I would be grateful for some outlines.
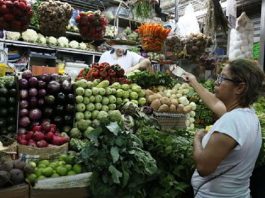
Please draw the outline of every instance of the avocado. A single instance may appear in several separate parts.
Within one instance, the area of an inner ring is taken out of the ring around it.
[[[5,87],[1,87],[0,90],[0,95],[2,96],[6,96],[8,92],[8,91]]]
[[[16,108],[12,106],[11,105],[8,109],[8,111],[11,115],[12,114],[16,112]]]
[[[8,91],[9,95],[9,96],[16,97],[17,95],[17,90],[14,88],[13,88]]]
[[[0,116],[4,117],[5,116],[6,116],[8,112],[6,108],[1,108],[0,111]]]
[[[1,106],[5,106],[7,102],[6,98],[4,96],[3,98],[1,94],[0,93],[1,98],[0,96],[0,104]]]

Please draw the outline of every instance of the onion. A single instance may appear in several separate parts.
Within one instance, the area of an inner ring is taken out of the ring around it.
[[[38,100],[38,104],[39,106],[43,106],[45,102],[43,98],[39,98]]]
[[[38,92],[36,88],[31,88],[29,91],[29,95],[32,97],[37,96]]]
[[[40,110],[36,108],[34,109],[32,109],[29,114],[30,119],[34,121],[39,120],[41,118],[42,114]]]
[[[24,89],[20,90],[20,98],[22,99],[26,99],[28,96],[28,91]]]
[[[39,76],[39,80],[46,82],[49,82],[50,80],[50,75],[46,74],[41,75]]]
[[[26,79],[30,79],[32,76],[32,72],[29,70],[27,70],[22,73],[22,78]]]
[[[29,109],[20,109],[19,116],[21,117],[28,116],[29,111],[27,110]]]
[[[19,120],[19,125],[23,127],[27,127],[30,123],[30,121],[29,117],[25,117],[27,116],[23,117]]]
[[[29,106],[32,108],[36,107],[38,104],[38,99],[35,97],[31,97],[29,100]]]
[[[19,87],[24,89],[25,88],[29,87],[28,86],[28,81],[27,80],[22,78],[22,79],[19,80]]]
[[[18,131],[19,134],[25,134],[27,132],[25,128],[19,128]]]
[[[56,81],[50,81],[48,84],[47,89],[48,87],[48,92],[51,93],[57,93],[60,89],[60,84]]]
[[[40,96],[41,97],[46,95],[46,90],[44,89],[40,89],[38,92],[38,96]]]
[[[38,79],[35,77],[31,77],[28,82],[30,87],[37,87],[38,83]]]
[[[20,108],[23,109],[28,108],[29,103],[28,105],[28,101],[24,100],[21,100],[20,103]]]
[[[42,80],[39,80],[38,83],[38,87],[42,89],[42,88],[46,88],[46,82]]]

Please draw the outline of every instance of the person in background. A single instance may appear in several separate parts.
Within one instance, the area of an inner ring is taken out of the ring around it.
[[[115,46],[113,42],[109,42],[110,46],[111,44],[112,49],[103,53],[100,58],[99,63],[107,62],[111,65],[116,64],[120,65],[125,71],[125,73],[128,73],[134,70],[146,70],[152,72],[152,68],[150,60],[141,56],[134,52],[129,51],[127,45],[117,45],[118,41],[119,40],[115,41]]]
[[[250,181],[250,177],[253,171],[261,146],[262,141],[260,123],[258,118],[251,106],[257,99],[262,90],[262,84],[265,78],[263,72],[260,68],[254,61],[243,59],[238,59],[231,62],[226,66],[223,69],[215,82],[215,94],[211,93],[204,88],[196,79],[194,75],[186,72],[183,77],[195,90],[199,95],[203,102],[214,112],[220,117],[207,133],[204,131],[198,131],[195,135],[193,152],[196,168],[191,181],[194,191],[195,198],[250,198],[250,191],[249,187]]]

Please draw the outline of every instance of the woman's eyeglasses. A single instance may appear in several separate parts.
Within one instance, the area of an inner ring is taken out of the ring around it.
[[[223,75],[217,75],[216,83],[219,85],[224,81],[227,80],[225,81],[229,81],[235,83],[241,83],[242,81],[232,79],[224,77]]]

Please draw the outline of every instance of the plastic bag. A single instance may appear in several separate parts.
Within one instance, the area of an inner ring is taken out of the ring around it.
[[[253,42],[254,30],[253,25],[249,18],[247,16],[245,12],[243,12],[237,19],[235,29],[232,29],[230,33],[229,54],[228,52],[229,58],[229,60],[233,60],[239,58],[252,58],[252,52]]]
[[[194,12],[193,6],[190,3],[185,9],[184,14],[183,16],[179,18],[179,20],[177,24],[176,30],[176,34],[181,37],[185,37],[191,34],[192,33],[197,34],[195,33],[200,33],[200,30],[198,21]]]

